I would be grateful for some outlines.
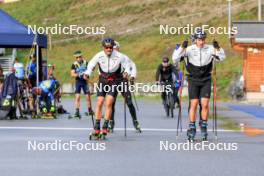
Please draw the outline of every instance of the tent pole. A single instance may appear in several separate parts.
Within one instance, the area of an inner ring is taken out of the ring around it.
[[[46,52],[46,68],[48,65],[48,47],[47,45]],[[48,69],[47,67],[46,79],[48,79]]]
[[[37,69],[37,74],[36,77],[37,75],[36,81],[36,85],[38,88],[39,84],[39,46],[36,42],[36,55]],[[39,114],[39,95],[37,95],[37,107],[36,105],[37,109],[37,114]]]

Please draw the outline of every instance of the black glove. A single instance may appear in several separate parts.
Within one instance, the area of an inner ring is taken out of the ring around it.
[[[183,42],[181,46],[183,48],[187,48],[188,44],[188,40],[187,40],[183,41]]]
[[[180,62],[184,61],[184,57],[183,55],[180,59]]]
[[[220,60],[219,56],[218,56],[214,54],[212,55],[213,57],[213,59],[217,60],[221,61]]]
[[[220,49],[219,43],[215,40],[213,40],[213,47],[218,50],[219,49]]]

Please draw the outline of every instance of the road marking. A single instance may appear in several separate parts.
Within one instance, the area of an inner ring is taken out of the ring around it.
[[[87,128],[69,127],[23,127],[13,126],[15,127],[9,126],[2,126],[1,128],[0,126],[0,130],[69,130],[82,131],[93,130],[93,128]],[[175,132],[178,130],[174,129],[169,129],[151,128],[142,128],[142,131],[146,131],[161,132]],[[216,131],[221,132],[241,132],[238,130],[231,130],[219,129]],[[124,131],[124,128],[116,128],[113,130],[118,131]],[[133,128],[127,128],[127,131],[135,131],[135,129]],[[182,129],[183,132],[185,132],[188,130],[186,129]],[[213,131],[212,129],[208,129],[208,131]],[[197,131],[199,131],[198,129]]]

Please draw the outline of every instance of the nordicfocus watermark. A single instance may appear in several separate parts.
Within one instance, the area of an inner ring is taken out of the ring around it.
[[[161,151],[237,151],[238,149],[238,143],[220,143],[222,142],[216,143],[209,142],[207,141],[197,142],[191,143],[193,142],[177,143],[166,141],[160,141],[160,146],[159,144],[160,150]]]
[[[106,33],[106,27],[102,26],[96,27],[98,26],[82,26],[74,25],[64,26],[61,24],[56,24],[53,26],[48,26],[44,27],[33,25],[34,26],[28,25],[27,30],[28,28],[28,34],[30,34],[33,32],[34,34],[39,33],[37,34],[42,34],[49,35],[47,34],[58,35],[62,34],[67,35],[77,35],[75,34],[81,35],[85,34],[86,35],[101,35]]]
[[[56,140],[48,142],[38,141],[34,140],[32,141],[28,141],[27,143],[27,147],[28,151],[105,151],[106,149],[106,143],[84,143],[73,140],[68,141]]]
[[[121,82],[121,84],[116,84],[106,85],[102,83],[95,83],[93,84],[93,88],[97,93],[97,91],[102,92],[109,92],[116,91],[120,93],[125,92],[135,92],[152,93],[156,93],[169,92],[173,92],[173,85],[170,84],[166,85],[147,84],[141,83],[136,83],[133,85],[127,83],[129,82]]]
[[[193,34],[196,30],[198,28],[202,28],[206,33],[214,35],[214,34],[221,35],[233,35],[237,34],[237,27],[224,27],[218,26],[220,27],[215,27],[208,25],[204,25],[197,27],[196,27],[192,24],[187,24],[186,26],[182,26],[178,27],[166,25],[160,25],[159,30],[160,30],[160,34],[173,35],[181,35],[183,34],[188,35]]]

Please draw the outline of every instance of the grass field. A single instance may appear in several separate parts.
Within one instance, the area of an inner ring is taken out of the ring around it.
[[[165,24],[166,20],[170,25],[171,19],[174,18],[183,25],[188,24],[187,20],[183,21],[177,18],[181,15],[179,9],[184,9],[189,5],[193,5],[192,14],[201,11],[205,13],[211,14],[210,8],[216,8],[216,5],[221,5],[226,4],[226,1],[213,1],[209,0],[204,8],[203,1],[196,0],[178,1],[160,1],[156,0],[152,1],[144,2],[136,0],[132,1],[118,0],[112,1],[108,0],[104,1],[66,0],[33,0],[34,2],[27,0],[23,0],[20,2],[11,4],[1,5],[1,7],[20,21],[26,24],[33,24],[45,26],[53,25],[57,23],[65,25],[73,23],[75,24],[86,25],[92,24],[97,25],[103,24],[109,28],[113,37],[121,43],[121,51],[127,54],[130,58],[134,60],[137,66],[138,74],[137,80],[143,82],[154,82],[155,69],[161,61],[162,56],[171,56],[174,47],[176,43],[180,43],[187,37],[182,35],[160,35],[158,25],[153,25],[144,30],[135,33],[120,35],[114,35],[115,31],[129,29],[130,26],[136,28],[151,22],[150,16],[159,20],[163,19],[162,24]],[[64,42],[56,44],[52,44],[48,51],[48,62],[56,64],[56,76],[62,83],[75,81],[70,76],[70,68],[74,59],[72,55],[75,50],[82,50],[87,61],[101,49],[100,44],[101,36],[86,39],[75,40],[68,42]],[[207,42],[211,43],[214,38],[219,41],[220,45],[224,48],[227,56],[226,60],[221,63],[217,64],[217,78],[218,92],[220,99],[228,99],[228,88],[231,81],[237,75],[241,74],[241,67],[242,55],[233,51],[230,45],[227,35],[208,36]],[[243,20],[256,19],[257,15],[257,9],[253,8],[233,15],[233,20]],[[227,19],[220,17],[213,17],[205,23],[214,26],[227,26]],[[29,51],[20,49],[17,57],[25,62]],[[61,40],[68,36],[56,36],[52,36],[52,41]],[[235,1],[233,3],[242,3],[246,1]],[[111,8],[104,9],[104,4]],[[171,24],[178,24],[176,21]]]

